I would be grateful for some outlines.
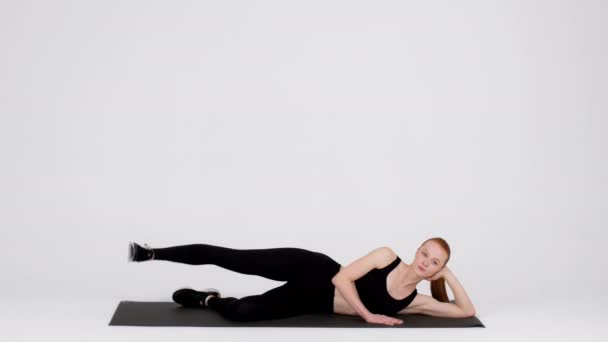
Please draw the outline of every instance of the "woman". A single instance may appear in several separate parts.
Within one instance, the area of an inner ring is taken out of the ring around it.
[[[217,289],[210,288],[198,291],[185,287],[174,292],[172,297],[175,302],[185,307],[210,308],[229,320],[252,321],[284,318],[309,313],[334,313],[362,316],[366,322],[391,325],[403,323],[403,321],[388,315],[417,313],[447,317],[469,317],[475,315],[475,310],[464,289],[446,265],[450,257],[450,246],[439,236],[427,240],[419,247],[412,264],[406,264],[390,247],[379,247],[344,267],[325,254],[304,249],[291,247],[260,249],[236,249],[206,244],[191,244],[160,248],[152,248],[146,244],[142,246],[134,242],[129,242],[129,261],[163,260],[194,265],[213,264],[240,273],[260,276],[285,283],[262,294],[243,297],[239,299],[232,297],[223,298]],[[432,297],[417,293],[416,286],[422,280],[431,281]],[[448,282],[456,298],[455,303],[449,303],[443,278]]]

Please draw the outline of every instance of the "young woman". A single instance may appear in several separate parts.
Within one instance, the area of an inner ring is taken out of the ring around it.
[[[129,261],[163,260],[193,265],[213,264],[238,273],[261,276],[276,281],[286,281],[286,283],[261,294],[239,298],[231,297],[223,298],[217,289],[209,288],[199,291],[184,287],[174,292],[172,297],[175,302],[185,307],[210,308],[228,319],[239,321],[253,321],[284,318],[309,313],[331,313],[362,316],[366,322],[391,325],[403,323],[401,319],[393,318],[388,315],[417,313],[445,317],[469,317],[475,315],[475,309],[462,286],[446,265],[450,257],[450,248],[446,241],[439,237],[434,237],[425,241],[417,250],[414,261],[410,264],[405,263],[391,248],[384,246],[375,249],[344,267],[327,255],[306,249],[290,247],[259,249],[237,249],[201,243],[158,248],[152,248],[146,244],[142,246],[134,242],[129,243]],[[416,286],[422,280],[431,281],[432,297],[417,293]],[[455,303],[450,303],[445,288],[445,280],[450,285],[455,297]]]

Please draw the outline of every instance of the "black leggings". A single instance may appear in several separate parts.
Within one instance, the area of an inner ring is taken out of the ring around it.
[[[340,269],[340,264],[325,254],[304,249],[289,247],[261,249],[236,249],[199,243],[161,248],[154,248],[154,259],[196,265],[213,264],[238,273],[261,276],[272,280],[288,282],[262,294],[243,297],[239,299],[234,297],[210,298],[208,302],[210,308],[216,311],[225,318],[238,321],[252,321],[284,318],[309,313],[333,313],[334,286],[330,280]]]

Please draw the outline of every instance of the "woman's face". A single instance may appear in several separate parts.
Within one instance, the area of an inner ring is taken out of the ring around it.
[[[431,242],[427,242],[420,247],[417,251],[413,265],[417,274],[424,278],[433,276],[437,272],[441,270],[447,257],[446,253],[436,244]]]

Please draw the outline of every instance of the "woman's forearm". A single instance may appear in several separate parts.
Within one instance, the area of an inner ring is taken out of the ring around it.
[[[456,305],[466,312],[474,314],[476,311],[474,306],[467,294],[465,290],[456,277],[450,270],[443,276],[454,294],[455,298]]]
[[[351,307],[364,319],[372,314],[364,305],[361,301],[353,281],[345,280],[335,280],[334,284],[342,296]]]

